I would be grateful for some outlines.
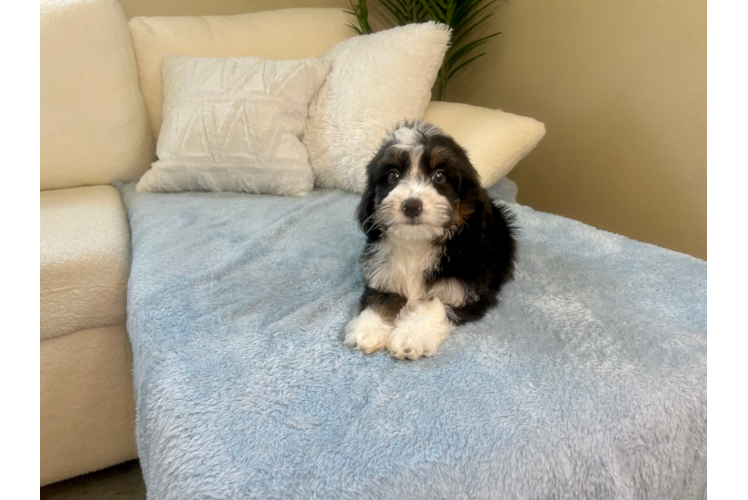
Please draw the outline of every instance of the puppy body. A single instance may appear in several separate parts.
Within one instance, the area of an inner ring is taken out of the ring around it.
[[[395,357],[416,359],[423,355],[431,355],[455,326],[482,317],[488,308],[496,306],[499,289],[512,275],[515,251],[511,214],[507,209],[495,207],[479,182],[478,174],[470,163],[465,152],[454,140],[439,129],[421,120],[398,126],[388,137],[380,150],[367,167],[367,185],[358,209],[357,218],[368,240],[361,260],[366,289],[361,299],[362,313],[346,326],[345,343],[366,352],[387,348]]]

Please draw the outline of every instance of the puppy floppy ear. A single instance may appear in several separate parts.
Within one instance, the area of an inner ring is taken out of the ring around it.
[[[357,211],[356,216],[359,224],[365,234],[369,235],[373,229],[374,225],[373,219],[374,209],[374,190],[370,179],[368,179],[360,202]]]
[[[381,236],[381,232],[376,225],[374,221],[375,203],[375,174],[377,169],[377,165],[384,155],[386,150],[390,143],[385,139],[384,143],[374,157],[366,167],[366,183],[356,215],[358,221],[369,242],[377,240]]]
[[[466,192],[463,199],[463,203],[472,211],[465,217],[463,225],[457,236],[461,241],[468,244],[474,248],[479,248],[485,236],[487,230],[493,226],[494,222],[494,215],[492,209],[492,203],[486,192],[479,186],[475,186]]]

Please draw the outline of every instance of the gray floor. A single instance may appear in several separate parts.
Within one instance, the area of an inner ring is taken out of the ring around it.
[[[111,499],[124,500],[141,500],[146,498],[146,492],[139,463],[135,460],[106,469],[50,485],[40,488],[40,500],[86,499],[107,500]]]

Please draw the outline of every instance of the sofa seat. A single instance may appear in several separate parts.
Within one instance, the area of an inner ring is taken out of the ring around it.
[[[40,331],[41,341],[81,330],[112,325],[125,325],[126,288],[130,264],[130,239],[127,218],[119,193],[112,186],[92,186],[40,192],[40,244],[41,248],[40,277],[41,318]]]
[[[90,186],[40,192],[40,233],[41,243],[40,284],[41,336],[40,355],[41,485],[46,484],[113,465],[137,457],[134,435],[135,409],[132,384],[132,354],[125,326],[125,298],[131,258],[129,228],[119,191],[110,186]]]
[[[135,407],[132,377],[132,352],[124,324],[83,330],[41,341],[40,349],[40,486],[108,467],[137,457],[135,438]]]

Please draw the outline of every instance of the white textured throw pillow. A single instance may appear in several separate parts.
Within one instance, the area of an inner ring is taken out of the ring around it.
[[[429,22],[420,24],[412,24],[368,35],[354,37],[338,43],[319,57],[332,59],[333,66],[328,78],[311,104],[303,138],[315,177],[315,184],[322,187],[339,188],[355,192],[362,192],[365,184],[365,167],[375,154],[388,131],[400,120],[421,118],[431,98],[431,90],[450,40],[450,28],[442,24]]]
[[[138,191],[174,192],[179,191],[234,191],[299,196],[307,194],[313,188],[313,177],[305,147],[300,140],[310,102],[330,71],[331,61],[313,58],[297,60],[278,61],[252,57],[228,58],[207,58],[167,55],[163,61],[164,117],[157,144],[157,160],[143,176],[137,186]]]

